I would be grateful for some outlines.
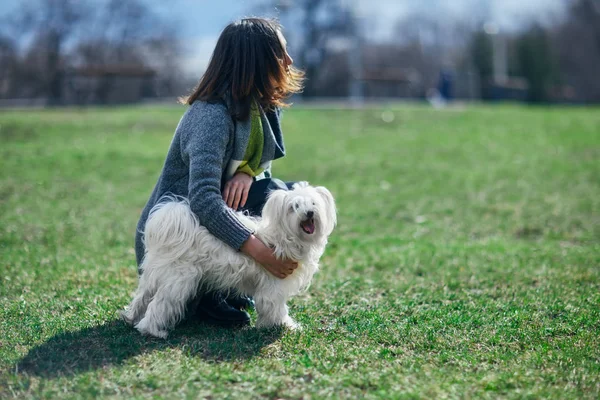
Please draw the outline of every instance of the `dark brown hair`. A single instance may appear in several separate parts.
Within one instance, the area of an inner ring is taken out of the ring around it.
[[[289,95],[302,91],[303,73],[291,66],[285,67],[285,50],[278,34],[282,29],[278,21],[261,18],[245,18],[230,24],[224,29],[219,38],[207,69],[193,93],[182,102],[190,105],[197,100],[212,102],[222,100],[227,101],[231,115],[240,121],[248,118],[253,100],[257,101],[265,109],[288,106],[284,101]]]

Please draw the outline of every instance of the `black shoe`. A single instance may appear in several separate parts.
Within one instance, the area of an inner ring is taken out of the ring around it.
[[[242,294],[232,294],[226,298],[226,302],[231,306],[236,309],[244,310],[255,309],[255,303],[252,297],[247,296]]]
[[[224,295],[220,292],[211,292],[202,296],[196,309],[196,314],[197,318],[203,321],[223,326],[242,326],[250,324],[250,316],[247,312],[234,308],[225,301]]]

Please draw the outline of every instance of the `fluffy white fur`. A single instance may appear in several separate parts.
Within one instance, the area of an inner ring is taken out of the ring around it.
[[[279,279],[270,274],[250,257],[234,250],[208,232],[206,228],[200,225],[185,199],[170,197],[153,208],[147,221],[144,236],[146,252],[141,268],[142,272],[137,290],[131,303],[122,314],[123,319],[143,334],[166,338],[169,330],[182,319],[187,304],[197,292],[200,286],[204,289],[233,290],[254,297],[258,316],[256,327],[267,327],[284,325],[295,329],[297,325],[288,314],[287,299],[308,287],[319,266],[319,260],[336,223],[336,211],[333,197],[325,187],[310,187],[307,183],[295,184],[292,191],[277,190],[271,193],[265,205],[262,218],[252,218],[242,213],[237,214],[241,221],[253,230],[258,238],[273,249],[277,257],[297,260],[300,266],[286,279]],[[314,231],[311,235],[304,227],[312,217]]]

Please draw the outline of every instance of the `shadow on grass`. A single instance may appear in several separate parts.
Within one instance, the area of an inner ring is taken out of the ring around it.
[[[238,329],[214,327],[195,321],[184,322],[173,331],[167,340],[144,337],[120,320],[116,320],[103,325],[72,332],[63,333],[53,337],[44,343],[33,348],[18,364],[18,371],[48,378],[74,375],[107,366],[122,364],[132,357],[158,350],[170,348],[180,348],[186,354],[217,362],[223,362],[250,359],[260,354],[261,349],[279,339],[283,333],[283,329],[258,330],[250,327]]]

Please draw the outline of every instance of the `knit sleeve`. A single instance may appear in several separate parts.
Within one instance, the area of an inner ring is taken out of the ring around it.
[[[196,214],[201,224],[207,228],[210,233],[233,248],[239,250],[252,233],[237,217],[232,209],[228,207],[222,198],[221,191],[221,180],[223,168],[224,156],[229,139],[234,129],[232,120],[225,107],[218,105],[205,104],[201,107],[191,106],[186,117],[182,120],[178,129],[181,129],[181,146],[182,158],[189,168],[189,198],[191,210]]]

